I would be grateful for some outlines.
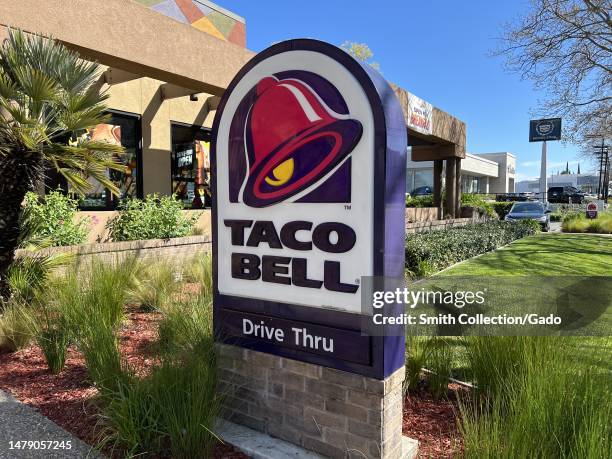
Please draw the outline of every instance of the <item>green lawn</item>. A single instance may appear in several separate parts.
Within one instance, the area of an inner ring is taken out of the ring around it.
[[[592,291],[585,289],[587,295],[603,292],[609,298],[612,291],[611,278],[603,276],[612,276],[612,237],[596,235],[552,233],[553,234],[541,234],[516,241],[500,249],[469,260],[440,273],[433,278],[461,276],[474,276],[481,279],[486,279],[492,276],[525,276],[524,280],[518,281],[524,283],[525,287],[519,294],[525,295],[526,291],[533,292],[533,282],[538,282],[537,276],[568,276],[602,276]],[[612,340],[609,336],[594,337],[568,336],[560,339],[572,340],[576,350],[576,355],[588,367],[612,371]],[[460,367],[465,363],[459,348],[456,356]],[[605,326],[609,328],[611,321],[606,319]],[[595,281],[589,278],[590,286]]]
[[[477,257],[455,266],[439,274],[439,276],[528,276],[532,275],[545,276],[565,275],[584,276],[612,276],[612,237],[582,234],[571,234],[554,233],[550,234],[541,234],[516,241],[509,245],[490,253]]]

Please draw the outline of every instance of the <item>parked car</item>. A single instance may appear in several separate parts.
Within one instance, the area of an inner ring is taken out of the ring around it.
[[[428,186],[421,186],[423,187],[418,187],[413,190],[410,194],[412,197],[419,196],[425,196],[433,194],[433,190],[432,187]]]
[[[512,221],[530,219],[537,221],[545,232],[549,231],[550,227],[550,211],[542,202],[530,202],[515,202],[505,218],[506,221]]]
[[[548,202],[553,203],[577,203],[579,204],[583,202],[585,198],[585,196],[583,192],[577,188],[570,186],[555,186],[548,188]]]

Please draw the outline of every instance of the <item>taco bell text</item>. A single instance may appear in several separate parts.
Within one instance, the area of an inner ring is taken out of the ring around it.
[[[272,221],[225,219],[224,224],[231,233],[231,246],[245,248],[241,251],[231,252],[231,277],[237,279],[259,281],[317,289],[323,288],[330,291],[354,294],[359,289],[358,285],[341,282],[341,262],[331,260],[323,260],[323,279],[314,279],[308,276],[308,258],[292,257],[273,255],[261,255],[245,252],[248,248],[267,247],[273,249],[290,249],[298,251],[310,252],[315,248],[327,254],[337,254],[349,252],[355,245],[357,233],[349,226],[339,222],[326,222],[315,225],[309,221],[298,220],[286,223],[278,230]],[[311,236],[306,240],[296,236],[297,231],[306,232]]]

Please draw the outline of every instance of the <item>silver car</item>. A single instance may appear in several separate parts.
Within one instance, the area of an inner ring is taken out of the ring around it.
[[[540,224],[542,231],[547,232],[550,228],[550,210],[540,202],[515,202],[514,204],[505,218],[506,221],[514,221],[527,219],[531,219],[536,221]]]

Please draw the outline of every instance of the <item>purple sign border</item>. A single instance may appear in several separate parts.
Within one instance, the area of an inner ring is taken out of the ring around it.
[[[217,268],[218,244],[217,206],[215,197],[217,192],[216,171],[216,141],[220,120],[229,97],[240,80],[258,63],[280,53],[298,50],[318,52],[333,59],[344,67],[358,80],[368,99],[373,113],[375,138],[374,153],[374,232],[373,249],[374,257],[373,276],[401,278],[404,274],[405,209],[405,184],[407,133],[402,109],[392,89],[380,74],[366,65],[362,65],[341,49],[327,43],[310,39],[294,39],[275,44],[253,57],[236,75],[225,92],[219,104],[213,124],[211,148],[211,175],[213,195],[212,218],[213,252],[213,289],[214,329],[218,340],[255,350],[337,369],[379,379],[385,379],[404,364],[405,340],[402,326],[389,327],[385,336],[370,336],[370,351],[372,359],[369,365],[356,363],[299,350],[284,348],[271,343],[254,340],[223,336],[223,323],[219,320],[222,309],[258,314],[330,327],[345,331],[361,331],[361,315],[284,303],[223,295],[219,293]]]

